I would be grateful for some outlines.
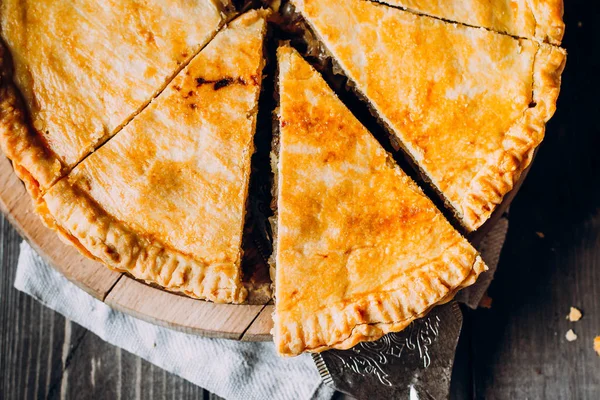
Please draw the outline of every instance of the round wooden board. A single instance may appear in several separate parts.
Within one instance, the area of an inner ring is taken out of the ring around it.
[[[54,232],[45,227],[37,215],[33,212],[31,199],[23,184],[14,172],[11,163],[4,155],[0,155],[0,207],[2,211],[23,237],[45,260],[68,279],[92,296],[118,310],[151,323],[194,334],[211,337],[250,341],[268,341],[272,339],[271,334],[273,305],[242,305],[218,304],[190,298],[158,289],[137,281],[123,274],[109,269],[105,266],[82,255],[73,247],[64,243]],[[496,210],[488,222],[468,238],[476,245],[507,209],[522,183],[528,171],[527,169],[519,181]]]

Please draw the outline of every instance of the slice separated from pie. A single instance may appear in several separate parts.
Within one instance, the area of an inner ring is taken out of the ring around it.
[[[275,291],[274,338],[277,350],[284,355],[296,355],[304,351],[317,352],[331,348],[346,349],[362,341],[374,340],[389,332],[401,330],[436,305],[448,301],[461,288],[473,283],[486,268],[477,251],[456,231],[418,187],[394,162],[389,155],[335,95],[318,73],[293,49],[284,45],[278,50],[280,103],[279,114],[279,133],[274,156],[277,184],[277,236],[275,259]]]
[[[369,0],[401,7],[413,12],[424,14],[450,21],[493,30],[524,38],[532,38],[558,45],[561,43],[565,28],[563,20],[563,0],[427,0]]]
[[[5,0],[0,7],[1,36],[6,46],[0,54],[2,79],[0,87],[0,145],[34,197],[38,197],[58,179],[120,128],[158,93],[186,62],[207,43],[225,22],[227,1],[213,0],[104,0],[77,0],[65,1],[43,0]]]
[[[241,244],[258,101],[261,86],[263,63],[263,43],[266,27],[266,11],[252,11],[237,18],[211,41],[147,108],[131,121],[125,128],[48,190],[39,209],[48,224],[84,253],[118,270],[127,272],[135,277],[193,297],[220,302],[243,302],[247,293],[240,280]]]
[[[464,226],[472,232],[484,223],[531,162],[534,151],[544,137],[545,122],[554,114],[566,52],[555,46],[513,37],[483,29],[454,24],[373,2],[360,0],[340,0],[332,3],[315,0],[292,0],[319,39],[381,120],[396,137],[427,178],[444,197]]]

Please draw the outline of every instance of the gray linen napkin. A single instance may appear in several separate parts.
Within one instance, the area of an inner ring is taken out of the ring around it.
[[[156,326],[114,310],[77,287],[43,261],[27,243],[22,242],[14,287],[32,296],[43,304],[96,334],[105,341],[122,348],[209,391],[227,399],[330,399],[334,393],[333,389],[323,384],[311,358],[308,354],[284,359],[276,355],[274,346],[271,342],[253,343],[219,339],[204,338]]]

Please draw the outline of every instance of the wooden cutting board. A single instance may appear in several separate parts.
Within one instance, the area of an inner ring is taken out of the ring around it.
[[[0,155],[0,207],[2,211],[23,237],[45,260],[68,279],[89,294],[118,310],[151,323],[190,333],[211,337],[251,341],[270,341],[271,335],[273,305],[242,305],[218,304],[190,298],[153,287],[135,280],[126,275],[109,269],[105,266],[82,255],[73,247],[62,242],[54,232],[44,226],[38,216],[33,212],[31,200],[23,184],[14,172],[11,163],[4,155]],[[470,240],[476,245],[506,210],[520,187],[527,173],[526,170],[512,192],[510,192],[485,225],[470,236]]]

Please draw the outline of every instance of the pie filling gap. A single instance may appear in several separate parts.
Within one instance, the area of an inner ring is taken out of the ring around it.
[[[275,99],[272,95],[275,89],[276,51],[278,45],[274,32],[276,28],[269,22],[263,49],[264,66],[261,92],[258,101],[257,123],[254,138],[255,151],[251,160],[251,169],[246,208],[246,212],[242,242],[243,254],[241,265],[242,271],[242,281],[249,293],[247,300],[249,304],[266,304],[272,299],[272,283],[269,271],[269,259],[273,252],[273,233],[269,222],[273,214],[271,207],[273,197],[272,188],[272,174],[270,164],[271,143],[273,136],[273,129],[271,121],[272,111],[275,107]]]

